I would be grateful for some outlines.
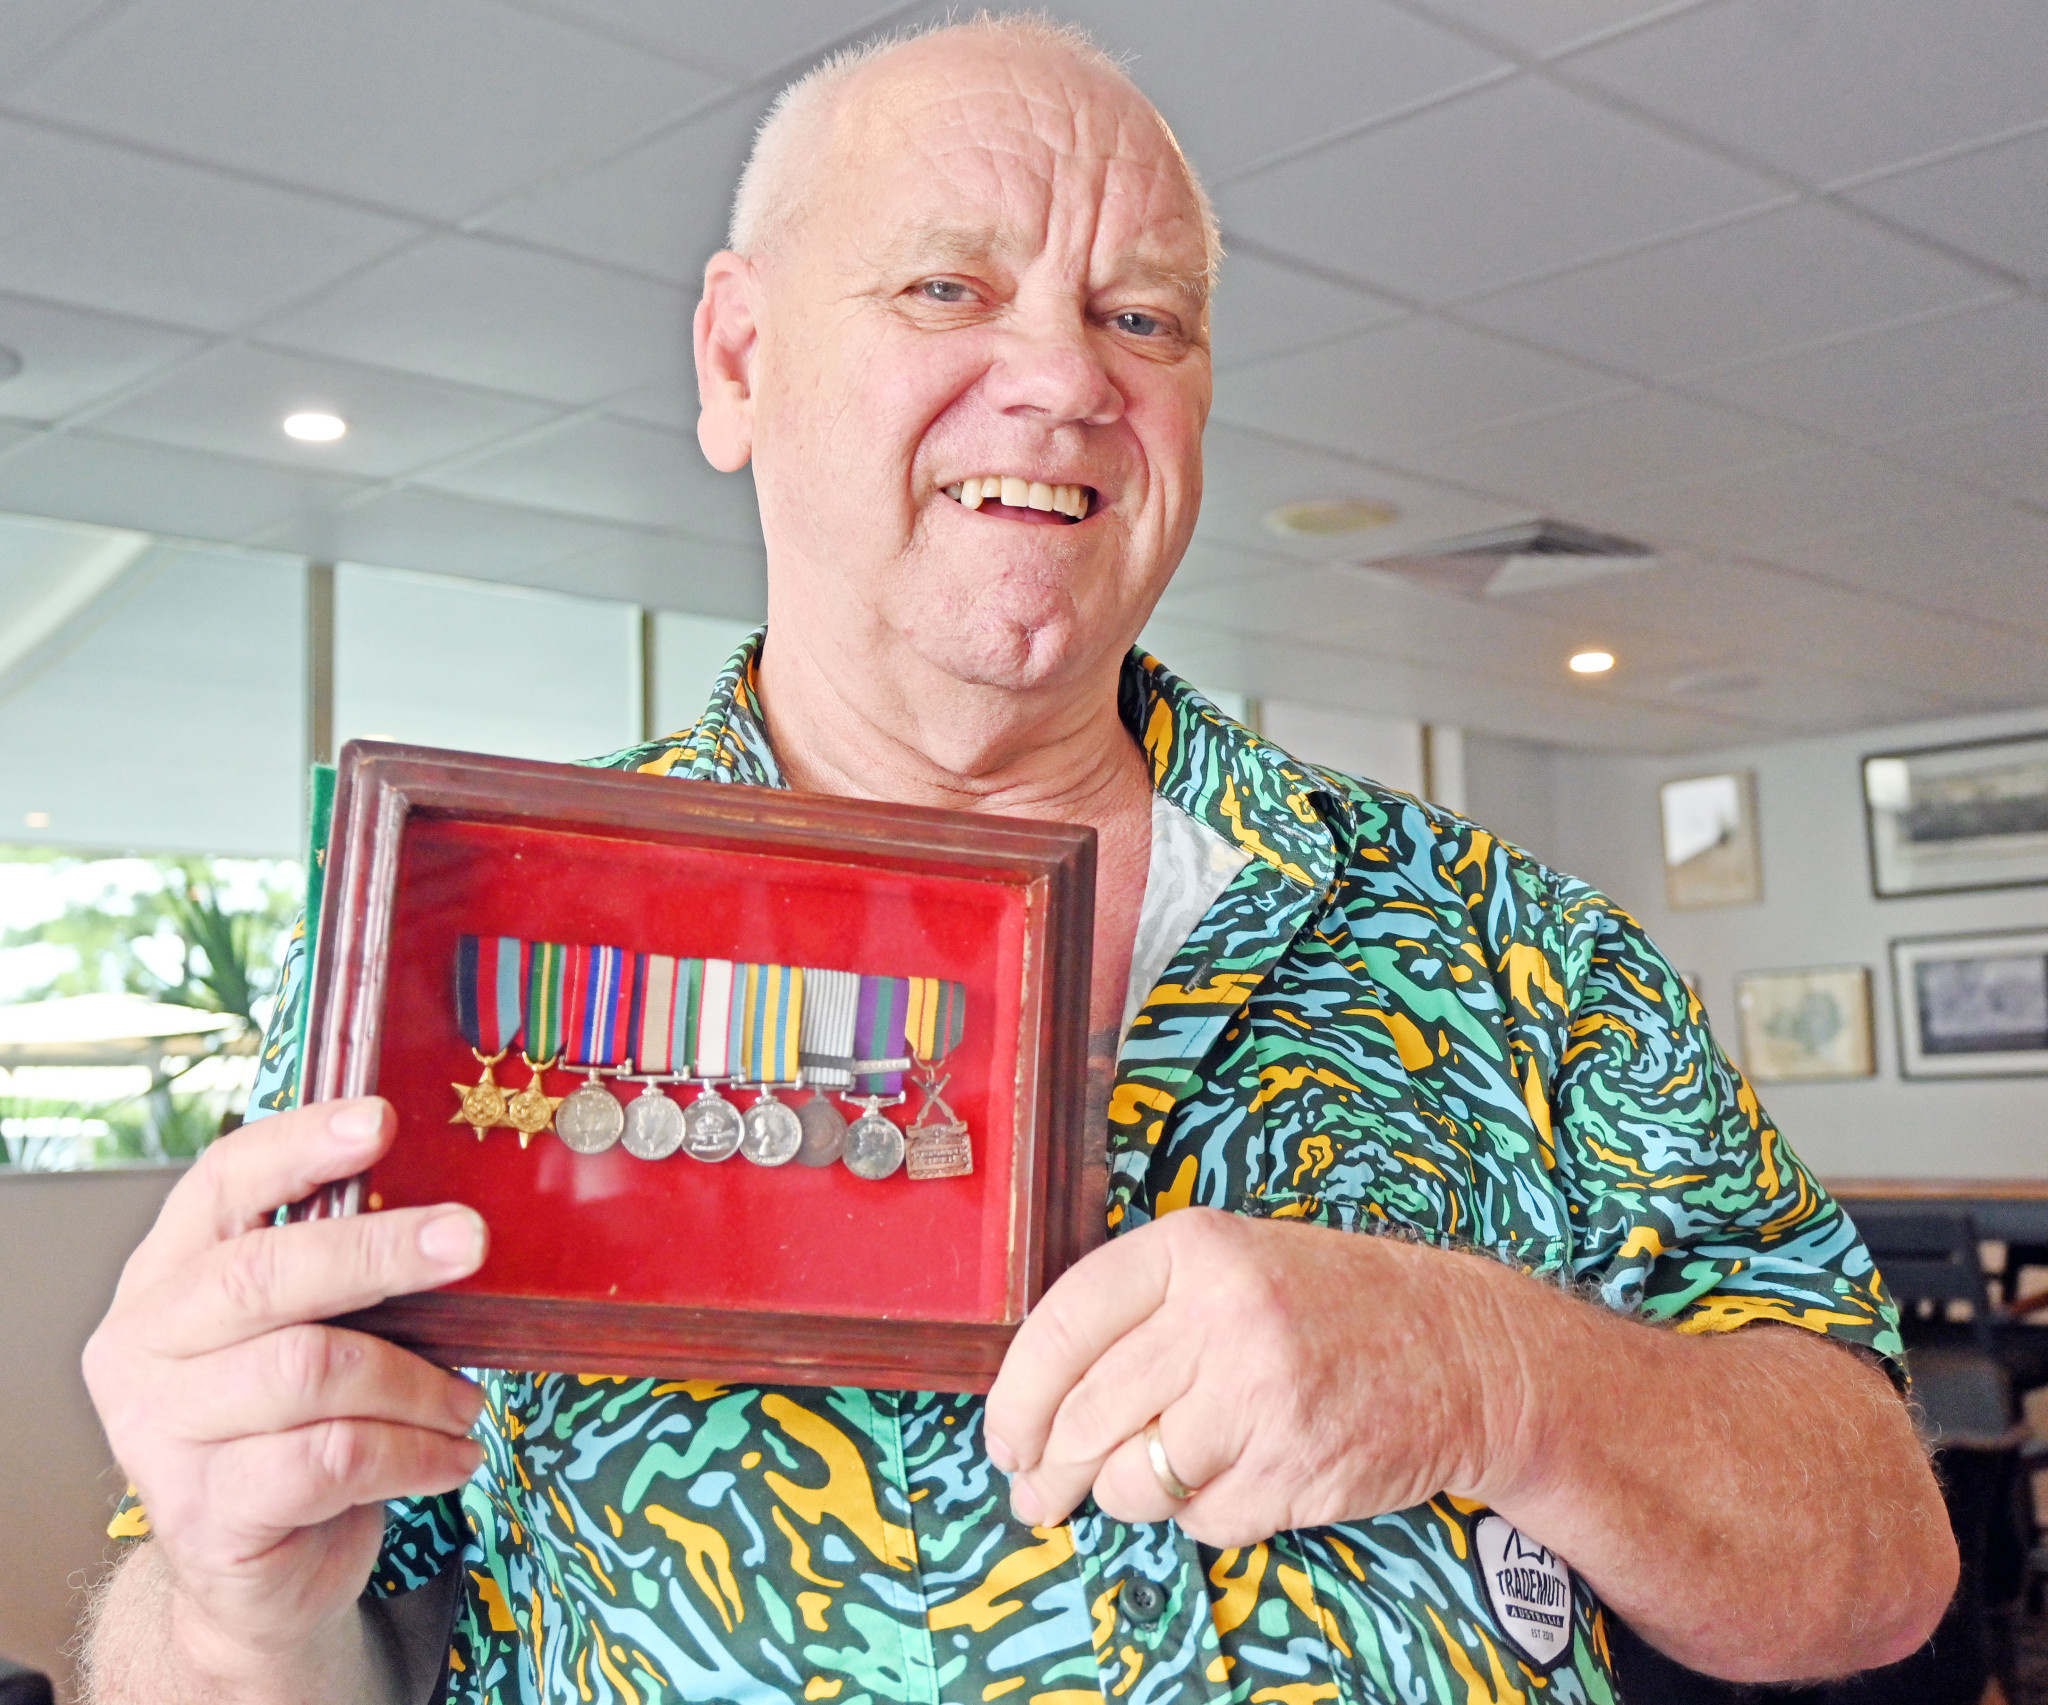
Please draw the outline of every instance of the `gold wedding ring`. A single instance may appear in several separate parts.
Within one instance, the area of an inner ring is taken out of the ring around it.
[[[1159,1418],[1155,1416],[1142,1430],[1151,1469],[1162,1490],[1176,1503],[1185,1503],[1194,1497],[1200,1488],[1190,1488],[1175,1473],[1169,1462],[1160,1433]]]

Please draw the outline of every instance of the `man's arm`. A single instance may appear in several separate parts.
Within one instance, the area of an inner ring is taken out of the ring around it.
[[[1132,1521],[1176,1520],[1195,1539],[1220,1548],[1414,1506],[1443,1491],[1487,1505],[1569,1562],[1642,1635],[1690,1667],[1742,1681],[1840,1674],[1903,1657],[1931,1632],[1956,1582],[1957,1558],[1939,1492],[1897,1393],[1852,1353],[1791,1327],[1691,1336],[1633,1321],[1485,1258],[1398,1240],[1186,1209],[1110,1243],[1067,1271],[1020,1329],[988,1401],[988,1451],[1013,1479],[1015,1512],[1034,1525],[1061,1520],[1090,1490],[1109,1515]],[[1153,1473],[1143,1432],[1154,1416],[1169,1464],[1196,1495],[1177,1503]]]
[[[155,1226],[126,1265],[112,1306],[85,1349],[84,1375],[112,1446],[148,1508],[152,1536],[115,1575],[85,1649],[94,1701],[376,1701],[409,1697],[396,1634],[403,1613],[358,1608],[381,1545],[386,1499],[451,1490],[475,1471],[480,1449],[467,1435],[482,1402],[477,1387],[377,1338],[317,1323],[384,1298],[443,1284],[475,1270],[484,1256],[483,1224],[470,1209],[447,1205],[273,1227],[274,1206],[362,1170],[389,1146],[394,1125],[383,1102],[339,1102],[265,1119],[215,1143],[172,1192]]]

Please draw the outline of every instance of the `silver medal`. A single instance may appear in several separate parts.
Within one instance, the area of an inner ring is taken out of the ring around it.
[[[625,1126],[624,1110],[617,1099],[593,1074],[565,1099],[555,1113],[555,1128],[563,1143],[574,1152],[588,1155],[602,1153],[618,1142]]]
[[[802,1129],[802,1142],[796,1157],[801,1164],[814,1167],[827,1166],[840,1159],[844,1151],[847,1134],[847,1122],[828,1094],[819,1092],[795,1110]]]
[[[641,1160],[658,1161],[672,1156],[684,1141],[685,1120],[683,1110],[653,1082],[648,1081],[640,1095],[625,1106],[623,1145],[628,1153]]]
[[[846,1131],[843,1162],[856,1176],[872,1181],[886,1179],[902,1165],[905,1152],[905,1139],[900,1128],[874,1107],[869,1107]]]
[[[744,1115],[744,1128],[740,1149],[747,1159],[762,1166],[780,1166],[795,1158],[801,1147],[804,1135],[802,1123],[796,1110],[774,1098],[773,1093],[764,1089],[762,1096]]]
[[[738,1151],[744,1132],[744,1123],[739,1109],[721,1096],[715,1088],[707,1086],[702,1094],[684,1110],[683,1151],[694,1158],[709,1162],[719,1162],[730,1158]]]

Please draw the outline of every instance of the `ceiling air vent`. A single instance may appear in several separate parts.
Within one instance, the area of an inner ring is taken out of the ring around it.
[[[1513,595],[1544,590],[1647,566],[1655,559],[1649,547],[1615,535],[1603,534],[1552,519],[1541,519],[1460,537],[1356,565],[1364,569],[1472,597]]]

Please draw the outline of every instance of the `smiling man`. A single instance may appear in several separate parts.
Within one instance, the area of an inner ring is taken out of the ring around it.
[[[484,1228],[460,1206],[271,1228],[269,1208],[359,1168],[391,1138],[381,1103],[292,1108],[293,1062],[275,1049],[258,1100],[278,1114],[219,1143],[173,1194],[86,1355],[93,1394],[141,1499],[116,1529],[153,1535],[113,1577],[91,1647],[102,1700],[524,1700],[1237,1701],[1610,1701],[1609,1615],[1693,1666],[1746,1679],[1837,1673],[1904,1655],[1936,1621],[1957,1567],[1941,1504],[1895,1388],[1896,1324],[1854,1231],[1773,1130],[1675,975],[1620,908],[1444,811],[1295,761],[1228,722],[1132,643],[1188,543],[1200,499],[1214,221],[1167,128],[1126,77],[1083,41],[1031,20],[981,21],[835,63],[787,93],[761,135],[696,319],[704,449],[721,469],[753,465],[769,559],[769,616],[690,731],[610,760],[640,770],[1092,823],[1101,847],[1092,1020],[1110,1243],[1066,1274],[1023,1326],[990,1397],[442,1372],[385,1343],[308,1322],[475,1270]]]

